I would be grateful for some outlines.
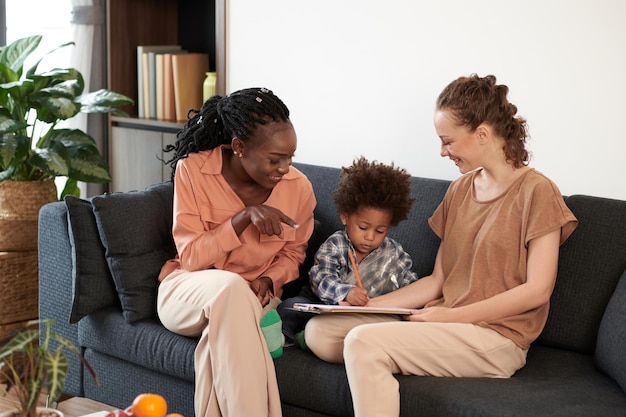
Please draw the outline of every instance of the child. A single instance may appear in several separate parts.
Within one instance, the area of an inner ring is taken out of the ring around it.
[[[416,280],[418,276],[411,270],[412,260],[399,243],[387,236],[390,229],[406,218],[414,200],[410,195],[410,175],[402,169],[376,162],[370,162],[361,157],[349,167],[342,167],[339,186],[334,195],[334,200],[345,228],[334,233],[320,247],[315,256],[314,264],[309,273],[311,291],[303,290],[300,295],[286,300],[277,307],[283,322],[283,334],[304,348],[303,329],[311,314],[291,310],[294,303],[319,303],[363,306],[367,304],[370,297],[379,296],[404,286]]]

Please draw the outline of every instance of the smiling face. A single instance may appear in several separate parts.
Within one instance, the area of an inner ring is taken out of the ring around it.
[[[481,156],[479,142],[479,135],[475,132],[470,132],[468,128],[457,124],[450,111],[446,110],[436,110],[434,117],[434,124],[437,134],[441,140],[441,156],[450,158],[463,174],[473,170],[481,166]]]
[[[297,145],[297,139],[295,131],[290,121],[285,122],[272,122],[265,125],[259,125],[245,142],[235,138],[232,143],[233,149],[236,153],[242,155],[240,159],[242,168],[251,180],[262,187],[268,189],[273,189],[276,185],[289,170]]]
[[[391,224],[391,215],[388,211],[374,208],[362,208],[354,213],[349,215],[345,214],[340,215],[342,222],[346,227],[346,231],[356,251],[358,262],[375,249],[380,246],[387,235]]]

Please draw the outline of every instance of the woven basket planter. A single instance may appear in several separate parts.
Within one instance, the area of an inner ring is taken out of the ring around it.
[[[38,233],[38,216],[40,208],[46,204],[57,200],[57,191],[54,179],[44,181],[0,181],[0,252],[17,251],[28,251],[37,249]]]
[[[23,252],[0,252],[0,324],[14,323],[27,320],[38,318],[38,251],[25,251]]]

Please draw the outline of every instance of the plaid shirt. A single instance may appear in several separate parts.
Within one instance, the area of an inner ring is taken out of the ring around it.
[[[354,281],[350,283],[348,279],[353,269],[348,256],[348,251],[354,251],[345,230],[340,230],[331,235],[320,247],[316,253],[313,267],[309,270],[309,275],[311,286],[315,294],[323,301],[328,304],[337,304],[345,299],[350,289],[356,285]],[[381,251],[386,250],[392,252],[393,269],[397,276],[394,279],[398,288],[409,284],[417,279],[417,275],[412,270],[412,260],[409,254],[405,252],[400,244],[387,236],[381,245],[369,254],[362,260],[361,264]],[[370,297],[375,297],[390,291],[390,277],[385,274],[370,274],[362,277],[364,286],[368,291]],[[384,290],[375,290],[379,288],[387,288]]]

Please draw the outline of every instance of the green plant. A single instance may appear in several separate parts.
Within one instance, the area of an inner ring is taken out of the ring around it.
[[[114,107],[133,104],[133,100],[121,94],[105,89],[83,94],[84,82],[82,74],[74,68],[56,68],[47,72],[37,73],[37,68],[43,58],[58,49],[75,43],[68,42],[49,52],[24,74],[24,61],[39,47],[42,36],[36,35],[20,39],[0,49],[0,180],[32,181],[60,177],[68,177],[61,198],[68,193],[79,197],[78,181],[100,183],[111,181],[108,164],[101,155],[93,138],[81,130],[58,128],[58,124],[80,113],[109,113],[126,116],[125,112]]]
[[[96,373],[72,342],[51,330],[54,320],[35,320],[29,322],[24,328],[0,347],[0,381],[5,385],[0,387],[6,395],[10,390],[15,395],[17,408],[22,417],[36,417],[36,406],[43,389],[46,388],[49,401],[56,402],[63,392],[68,369],[68,362],[65,350],[69,350],[78,356],[97,383]]]

